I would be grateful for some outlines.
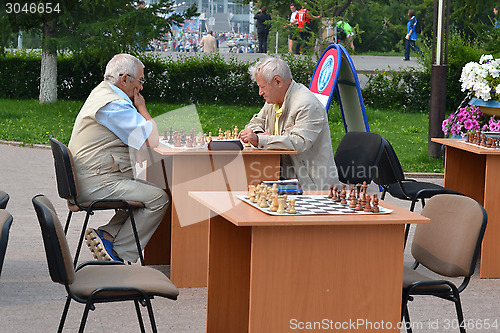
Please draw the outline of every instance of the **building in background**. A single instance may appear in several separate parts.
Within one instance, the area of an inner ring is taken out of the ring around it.
[[[228,0],[177,0],[174,5],[175,11],[181,12],[193,4],[197,5],[200,14],[199,18],[201,22],[200,26],[201,32],[211,30],[217,33],[222,33],[231,32],[237,34],[252,34],[255,30],[252,8],[252,4],[244,5]],[[151,4],[156,2],[158,0],[145,0],[146,4]]]

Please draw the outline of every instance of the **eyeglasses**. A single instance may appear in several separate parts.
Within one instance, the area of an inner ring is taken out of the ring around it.
[[[146,81],[145,79],[139,79],[132,76],[128,74],[125,74],[129,77],[134,80],[138,80],[141,85],[144,86],[144,85]],[[124,74],[120,74],[121,77]]]

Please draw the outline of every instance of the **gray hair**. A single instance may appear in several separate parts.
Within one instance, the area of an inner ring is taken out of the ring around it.
[[[266,82],[271,83],[273,78],[277,76],[284,80],[292,80],[292,74],[290,68],[286,62],[283,59],[270,57],[269,58],[262,60],[251,66],[250,66],[248,71],[253,81],[256,81],[256,75],[259,74]]]
[[[107,63],[105,72],[104,76],[104,80],[114,84],[118,83],[121,75],[126,74],[130,75],[135,78],[137,77],[138,73],[138,68],[140,67],[144,68],[144,65],[139,59],[132,55],[128,54],[117,54]]]

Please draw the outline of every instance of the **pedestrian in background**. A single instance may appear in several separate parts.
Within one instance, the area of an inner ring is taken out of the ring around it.
[[[199,47],[202,48],[204,53],[214,53],[218,51],[217,41],[213,35],[213,34],[212,30],[209,30],[207,34],[200,40]]]
[[[294,35],[293,27],[297,26],[298,22],[296,18],[297,10],[295,3],[291,3],[290,6],[291,14],[290,19],[290,23],[288,26],[291,30],[290,35],[289,33],[288,40],[289,52],[292,53],[293,51],[293,45],[296,38]]]
[[[499,6],[495,6],[497,7],[494,7],[493,11],[495,16],[494,19],[494,28],[499,28],[500,26],[498,20],[498,14]]]
[[[355,51],[354,42],[353,44],[354,34],[354,30],[350,24],[344,21],[341,20],[336,23],[337,28],[342,29],[346,38],[343,40],[345,48],[350,48],[351,50],[349,51],[353,52]]]
[[[271,18],[267,11],[265,7],[262,7],[258,12],[258,13],[253,16],[256,21],[256,26],[259,44],[258,49],[258,53],[267,53],[267,42],[269,31],[271,26],[270,22]]]
[[[410,48],[422,55],[422,53],[418,46],[416,46],[416,40],[418,39],[418,35],[416,30],[417,24],[417,19],[415,16],[415,10],[411,9],[408,12],[407,33],[405,37],[405,52],[403,61],[410,61]]]

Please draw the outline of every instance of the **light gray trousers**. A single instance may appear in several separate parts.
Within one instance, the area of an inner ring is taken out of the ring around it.
[[[98,199],[118,199],[142,202],[145,204],[145,208],[134,209],[133,211],[142,250],[144,248],[161,222],[168,207],[170,200],[166,192],[152,184],[142,180],[133,178],[132,170],[125,172],[116,172],[109,174],[104,174],[79,177],[79,194],[78,199],[82,202],[89,202]],[[100,226],[99,229],[107,232],[114,237],[113,248],[120,258],[132,262],[136,262],[139,256],[130,219],[127,213],[119,210],[106,225]]]

